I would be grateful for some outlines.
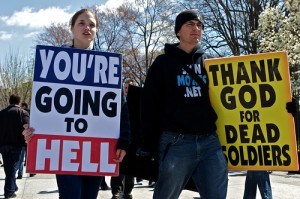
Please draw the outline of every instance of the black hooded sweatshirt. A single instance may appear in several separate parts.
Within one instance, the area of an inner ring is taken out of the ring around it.
[[[207,73],[204,67],[203,59],[208,58],[199,44],[195,47],[191,53],[187,53],[179,48],[178,47],[179,44],[165,44],[165,54],[159,55],[155,60],[149,69],[143,90],[141,102],[141,118],[144,129],[144,137],[149,141],[158,134],[163,131],[169,131],[181,134],[203,135],[215,132],[216,128],[215,122],[217,118],[217,116],[211,105],[208,93],[208,82]],[[199,77],[202,78],[206,88],[200,88],[199,84],[183,69],[183,65],[186,65],[194,70]]]

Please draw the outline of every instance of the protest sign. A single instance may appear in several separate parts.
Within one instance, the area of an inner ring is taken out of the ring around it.
[[[218,115],[217,126],[217,130],[224,153],[228,162],[229,169],[236,170],[298,170],[298,161],[296,145],[294,119],[292,115],[286,111],[286,102],[292,102],[287,54],[286,52],[277,52],[252,55],[212,59],[205,60],[205,66],[208,74],[209,84],[209,92],[212,105]]]
[[[121,92],[121,76],[122,58],[121,54],[94,51],[69,48],[46,46],[37,46],[32,93],[30,124],[35,130],[34,135],[28,146],[27,173],[47,173],[66,174],[89,175],[118,175],[119,165],[114,162],[116,145],[120,130]]]

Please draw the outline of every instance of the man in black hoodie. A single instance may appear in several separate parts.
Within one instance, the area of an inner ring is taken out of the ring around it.
[[[29,113],[21,109],[19,105],[20,103],[20,97],[16,95],[11,95],[9,101],[10,106],[0,111],[0,151],[3,157],[5,177],[4,194],[5,198],[15,198],[16,196],[15,192],[18,190],[15,177],[16,173],[16,164],[18,163],[20,154],[23,146],[25,146],[25,142],[22,133],[23,129],[23,125],[29,123]]]
[[[155,138],[159,137],[158,155],[160,164],[159,169],[159,175],[154,192],[153,199],[174,199],[178,197],[190,178],[192,178],[202,199],[222,199],[227,197],[228,174],[227,163],[223,154],[219,140],[216,131],[216,127],[215,123],[217,116],[211,105],[208,93],[208,82],[207,75],[204,65],[204,59],[208,57],[201,48],[200,41],[202,37],[204,26],[202,17],[194,10],[187,10],[182,12],[176,17],[175,28],[176,37],[181,41],[176,44],[165,44],[165,53],[157,57],[150,68],[148,72],[143,90],[141,104],[141,117],[144,130],[144,138],[147,142],[149,148],[157,147]]]

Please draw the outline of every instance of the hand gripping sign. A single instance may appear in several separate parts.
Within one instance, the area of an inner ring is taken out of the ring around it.
[[[205,61],[205,66],[208,73],[210,98],[213,106],[218,115],[217,126],[217,130],[228,165],[230,170],[298,170],[298,161],[296,145],[294,119],[292,115],[286,111],[286,103],[292,101],[287,56],[287,52],[278,52],[274,53],[270,53],[224,58],[210,59]]]
[[[120,128],[121,92],[121,78],[122,58],[121,54],[66,48],[47,46],[37,46],[32,93],[31,113],[30,124],[35,130],[33,138],[29,143],[28,148],[27,172],[32,173],[45,173],[68,174],[91,175],[118,175],[119,165],[113,161],[117,140],[119,136]]]

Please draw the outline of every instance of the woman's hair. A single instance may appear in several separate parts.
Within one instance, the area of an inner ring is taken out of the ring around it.
[[[82,9],[78,11],[72,16],[72,17],[70,21],[70,24],[71,28],[74,26],[77,19],[79,15],[81,15],[83,13],[91,13],[95,19],[96,20],[96,24],[95,24],[98,29],[98,23],[99,25],[98,20],[98,18],[94,12],[92,10],[88,9]]]

